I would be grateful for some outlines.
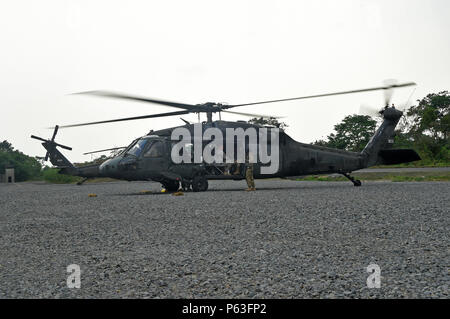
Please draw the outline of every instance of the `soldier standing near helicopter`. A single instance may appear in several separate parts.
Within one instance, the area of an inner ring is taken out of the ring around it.
[[[246,157],[246,167],[245,176],[248,187],[246,190],[247,191],[256,191],[254,180],[253,169],[253,157],[250,151]]]

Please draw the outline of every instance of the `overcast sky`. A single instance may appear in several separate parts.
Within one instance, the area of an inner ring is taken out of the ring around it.
[[[243,1],[192,0],[188,1],[68,1],[26,1],[3,1],[0,12],[0,106],[0,140],[6,139],[25,154],[43,156],[45,151],[38,141],[29,138],[30,134],[49,138],[52,132],[44,127],[166,112],[176,110],[164,106],[67,94],[89,90],[106,89],[195,104],[210,101],[233,104],[379,86],[385,78],[418,82],[413,101],[429,93],[450,89],[450,0],[395,0]],[[289,126],[286,132],[298,141],[310,142],[328,135],[336,124],[347,115],[357,113],[362,103],[382,107],[383,92],[375,92],[328,98],[243,107],[235,110],[282,116]],[[133,139],[150,131],[184,124],[177,116],[66,129],[59,131],[57,142],[74,147],[73,152],[63,151],[73,161],[91,160],[83,152],[128,144]],[[393,102],[399,104],[406,102],[413,89],[405,88],[395,91]],[[222,115],[225,120],[248,119],[233,115]],[[194,122],[198,119],[195,114],[182,117]]]

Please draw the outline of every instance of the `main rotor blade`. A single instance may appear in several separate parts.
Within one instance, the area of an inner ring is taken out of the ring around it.
[[[106,97],[120,99],[130,100],[143,102],[159,104],[171,107],[174,107],[193,111],[197,109],[197,106],[189,104],[173,102],[144,97],[125,94],[115,92],[107,91],[102,91],[96,90],[98,91],[90,91],[75,93],[73,94],[80,95],[89,95]]]
[[[414,88],[414,89],[409,96],[407,102],[401,106],[400,107],[399,109],[403,112],[406,112],[411,106],[411,99],[417,88]]]
[[[76,124],[60,126],[60,128],[65,128],[83,126],[90,125],[107,123],[124,121],[133,120],[145,119],[150,118],[154,118],[170,116],[177,115],[187,114],[192,113],[189,111],[179,111],[175,112],[172,112],[156,114],[133,117],[109,120],[93,122]]]
[[[409,82],[407,83],[399,84],[395,84],[391,85],[378,87],[363,89],[347,91],[338,92],[322,94],[292,98],[275,100],[255,102],[253,103],[249,103],[233,105],[226,105],[222,106],[222,109],[226,109],[235,107],[262,104],[289,101],[305,99],[322,97],[340,95],[351,94],[356,93],[373,91],[382,90],[388,90],[393,88],[397,88],[410,86],[417,85],[413,82]]]
[[[84,155],[96,153],[109,151],[114,150],[123,149],[127,147],[115,147],[117,148],[112,148],[106,149],[95,151],[84,153],[82,154]]]
[[[283,118],[279,116],[265,115],[249,113],[240,112],[225,110],[220,111],[223,112],[234,114],[247,116],[252,117],[261,118],[265,118],[269,119],[272,118],[276,119],[281,118]]]

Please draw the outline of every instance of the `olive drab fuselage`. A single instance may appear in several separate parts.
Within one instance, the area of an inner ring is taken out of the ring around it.
[[[49,142],[42,143],[50,154],[50,159],[54,165],[60,167],[62,173],[90,178],[99,176],[132,181],[144,181],[148,180],[157,181],[172,189],[177,188],[179,184],[188,185],[194,183],[201,189],[207,188],[207,180],[229,179],[234,180],[245,179],[245,170],[239,165],[246,165],[232,160],[224,163],[190,162],[174,163],[172,156],[172,149],[179,140],[173,139],[172,132],[180,126],[157,131],[153,131],[148,135],[134,140],[129,146],[116,156],[107,160],[100,165],[93,165],[85,167],[75,167]],[[294,140],[282,130],[278,130],[278,157],[271,159],[278,161],[277,170],[269,174],[263,174],[261,168],[269,164],[261,162],[258,155],[253,166],[254,179],[258,179],[332,173],[340,173],[352,180],[348,173],[377,164],[395,164],[399,162],[406,162],[421,159],[413,150],[392,150],[389,143],[394,135],[394,129],[403,113],[393,108],[389,108],[384,111],[384,121],[364,150],[358,153],[301,143]],[[212,127],[219,129],[226,138],[226,128],[241,128],[245,130],[252,127],[258,132],[262,129],[269,131],[275,129],[241,122],[214,121],[201,123],[202,132]],[[194,124],[187,124],[181,127],[188,129],[194,137]],[[211,141],[200,141],[202,149]],[[267,146],[270,153],[272,147],[270,138]],[[240,173],[236,174],[230,174],[230,170]],[[191,143],[200,143],[194,138]],[[224,153],[228,151],[224,142]]]

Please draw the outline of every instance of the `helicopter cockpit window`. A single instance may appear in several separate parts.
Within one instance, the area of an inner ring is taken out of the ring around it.
[[[144,148],[148,140],[146,139],[142,139],[138,141],[127,151],[126,155],[127,154],[137,156],[138,158]]]
[[[152,158],[161,157],[163,156],[163,150],[164,152],[163,143],[160,141],[154,141],[147,150],[144,155],[144,157],[148,157]]]

